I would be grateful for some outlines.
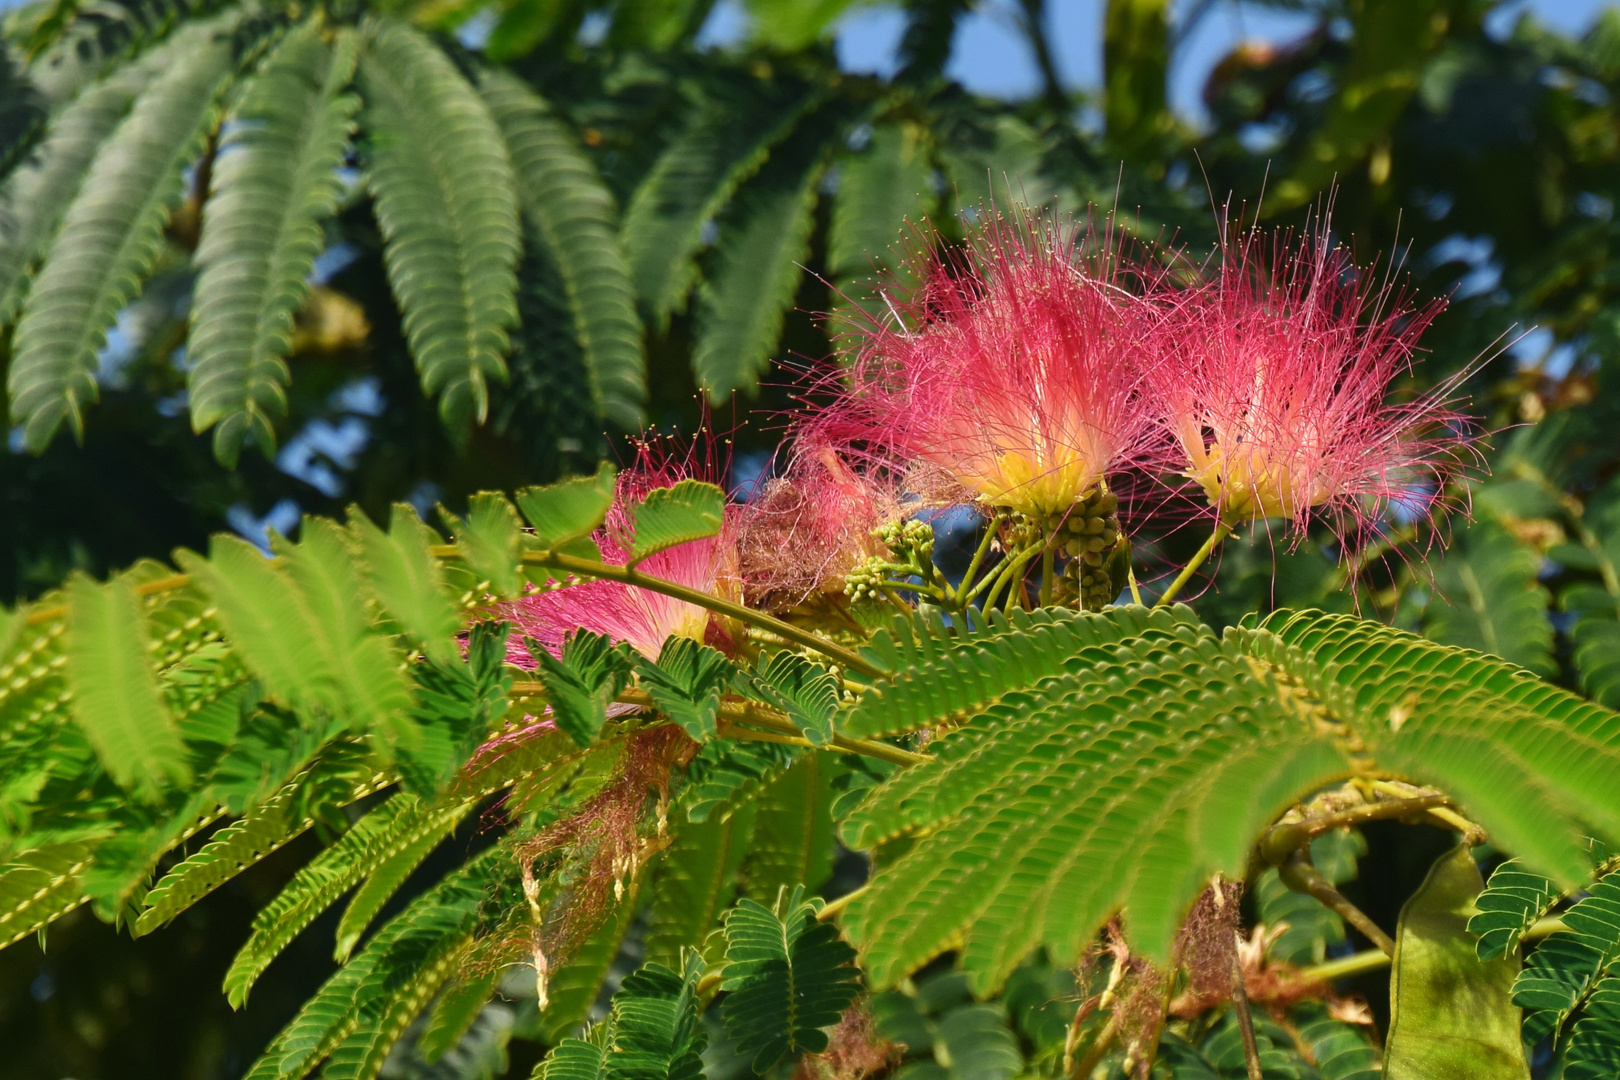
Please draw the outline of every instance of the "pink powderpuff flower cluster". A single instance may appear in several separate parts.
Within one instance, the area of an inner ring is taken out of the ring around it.
[[[1417,340],[1444,304],[1415,306],[1387,283],[1376,284],[1329,241],[1325,218],[1298,240],[1281,233],[1270,246],[1252,229],[1219,247],[1213,270],[1188,272],[1178,252],[1160,252],[1152,259],[1126,250],[1107,223],[1081,225],[1028,213],[986,216],[955,255],[935,237],[885,298],[890,314],[856,334],[848,369],[827,381],[830,394],[799,426],[821,439],[907,472],[908,490],[944,501],[975,502],[1051,520],[1105,485],[1116,490],[1143,476],[1198,495],[1229,525],[1267,518],[1285,518],[1299,536],[1315,511],[1341,512],[1364,524],[1420,489],[1440,493],[1461,470],[1472,429],[1452,402],[1461,376],[1404,403],[1390,400],[1391,387],[1413,365]]]
[[[933,237],[918,244],[903,275],[916,287],[887,293],[888,317],[858,329],[856,347],[831,406],[818,411],[810,424],[823,437],[908,466],[908,489],[939,502],[972,500],[1041,517],[1063,514],[1113,472],[1143,456],[1155,432],[1153,418],[1142,406],[1142,351],[1151,339],[1151,313],[1126,282],[1143,271],[1126,260],[1112,232],[1021,214],[988,214],[959,251]]]
[[[1211,279],[1188,291],[1160,323],[1149,371],[1150,396],[1179,472],[1199,487],[1208,503],[1229,526],[1268,518],[1285,519],[1298,536],[1314,511],[1365,523],[1377,519],[1391,502],[1409,502],[1419,486],[1441,491],[1461,466],[1471,424],[1451,403],[1461,376],[1409,401],[1391,401],[1391,386],[1412,369],[1418,339],[1444,307],[1443,301],[1419,305],[1356,267],[1343,249],[1330,246],[1325,220],[1296,239],[1283,233],[1270,240],[1253,230],[1226,244]]]
[[[605,635],[616,642],[625,642],[652,660],[670,637],[684,637],[727,649],[730,635],[707,610],[689,602],[614,581],[592,580],[557,587],[494,606],[492,616],[510,621],[514,627],[508,650],[508,662],[532,670],[537,664],[522,642],[527,636],[559,656],[565,639],[579,629]],[[623,566],[628,562],[633,526],[630,510],[654,489],[672,487],[682,479],[719,480],[715,467],[696,461],[695,450],[682,455],[666,454],[662,448],[648,442],[642,446],[635,465],[619,473],[614,500],[602,527],[592,535],[606,564]],[[647,574],[731,601],[740,599],[735,512],[731,512],[719,535],[681,544],[650,556],[637,565]]]
[[[900,486],[894,475],[849,456],[818,431],[800,430],[787,465],[780,474],[766,481],[740,512],[738,545],[745,600],[751,605],[774,610],[792,609],[822,593],[841,593],[845,575],[863,560],[885,553],[873,530],[904,516]]]

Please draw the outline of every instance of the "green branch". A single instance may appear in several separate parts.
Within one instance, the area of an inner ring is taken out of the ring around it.
[[[768,614],[677,583],[649,575],[628,567],[607,564],[549,551],[523,553],[522,562],[592,578],[614,581],[681,600],[769,632],[781,638],[811,649],[835,661],[848,670],[856,671],[872,679],[887,678],[887,673],[854,652],[811,632]]]

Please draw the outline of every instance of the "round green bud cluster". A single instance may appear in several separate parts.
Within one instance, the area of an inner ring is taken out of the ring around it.
[[[1113,492],[1095,491],[1076,503],[1066,522],[1062,549],[1070,558],[1064,573],[1077,585],[1082,609],[1096,610],[1113,601],[1118,592],[1108,565],[1119,539],[1118,498]]]
[[[892,551],[897,558],[906,559],[914,556],[920,564],[931,560],[935,542],[934,530],[929,523],[915,519],[887,523],[874,529],[871,534]]]
[[[874,556],[856,565],[846,574],[844,591],[853,601],[878,600],[882,598],[880,588],[886,577],[889,564],[883,558]]]

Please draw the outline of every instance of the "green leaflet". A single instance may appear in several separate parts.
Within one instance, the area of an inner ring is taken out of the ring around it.
[[[612,196],[572,131],[532,89],[507,72],[487,71],[481,75],[480,89],[504,137],[518,180],[522,211],[535,226],[562,278],[577,336],[583,349],[598,413],[628,431],[641,424],[646,382],[640,322],[635,309],[635,292],[615,227],[617,217]]]
[[[4,948],[39,930],[78,905],[83,895],[82,874],[91,864],[95,844],[84,841],[69,841],[19,853],[0,865],[0,948]]]
[[[721,695],[730,686],[736,667],[723,653],[688,638],[672,637],[665,642],[655,665],[636,653],[632,656],[640,687],[647,692],[658,710],[681,727],[695,740],[702,742],[714,736]]]
[[[1477,958],[1466,928],[1473,900],[1484,884],[1467,846],[1462,844],[1436,862],[1425,881],[1402,910],[1391,987],[1391,1019],[1385,1074],[1391,1080],[1504,1080],[1530,1076],[1519,1034],[1519,1017],[1509,993],[1518,964],[1514,955],[1484,962]]]
[[[534,1075],[539,1080],[609,1080],[608,1064],[609,1052],[615,1033],[615,1024],[609,1019],[592,1030],[585,1039],[565,1038],[550,1053]]]
[[[1582,688],[1595,699],[1611,707],[1620,707],[1620,597],[1603,584],[1577,584],[1564,589],[1561,598],[1561,606],[1575,613],[1575,622],[1570,632],[1574,647],[1574,662],[1579,671]],[[1597,543],[1586,549],[1576,549],[1587,556],[1603,582],[1612,581],[1620,562],[1620,481],[1611,481],[1591,503],[1586,514],[1586,522]]]
[[[1550,1034],[1557,1034],[1570,1014],[1580,1005],[1599,979],[1620,960],[1620,869],[1604,876],[1588,887],[1587,895],[1561,916],[1567,929],[1551,934],[1534,950],[1513,984],[1513,1002],[1526,1010],[1524,1039],[1533,1044]]]
[[[632,669],[631,648],[623,643],[614,646],[607,636],[580,629],[564,643],[561,658],[555,657],[541,644],[530,641],[527,648],[538,664],[537,673],[545,686],[553,717],[559,729],[567,733],[580,746],[588,746],[596,740],[606,719],[608,706],[627,682]]]
[[[332,711],[348,717],[352,726],[387,738],[380,748],[385,759],[391,750],[413,750],[418,742],[416,731],[405,716],[413,702],[410,682],[402,670],[402,656],[389,640],[371,630],[367,615],[355,594],[354,581],[360,575],[343,529],[329,519],[309,517],[302,523],[298,545],[278,541],[274,547],[285,561],[289,576],[303,597],[312,620],[316,645],[323,653],[342,704]]]
[[[305,544],[282,546],[289,553],[286,569],[269,562],[253,545],[231,537],[215,536],[207,561],[188,551],[177,552],[177,560],[212,598],[236,652],[272,693],[298,708],[319,708],[344,719],[389,722],[410,703],[408,686],[388,642],[370,632],[352,587],[355,572],[338,528],[329,522],[308,530]]]
[[[439,396],[441,414],[455,431],[488,415],[488,380],[506,378],[507,329],[516,321],[516,268],[520,246],[513,168],[487,106],[443,52],[416,30],[399,22],[372,22],[359,66],[359,83],[365,99],[364,121],[369,138],[368,182],[375,199],[389,279],[403,313],[406,334],[426,393]]]
[[[760,659],[753,671],[739,673],[739,685],[757,698],[783,711],[813,745],[823,746],[830,742],[834,732],[834,719],[838,709],[838,677],[830,671],[796,654],[780,651]]]
[[[620,229],[637,294],[652,313],[654,326],[664,328],[671,314],[682,307],[696,277],[694,258],[700,244],[703,225],[720,211],[741,183],[761,167],[773,145],[785,138],[818,97],[809,86],[795,85],[782,90],[777,82],[763,84],[749,79],[745,85],[714,87],[712,101],[700,100],[683,130],[677,134],[630,198]]]
[[[864,276],[886,261],[907,220],[918,220],[925,211],[929,188],[928,147],[926,131],[901,121],[874,125],[866,147],[841,159],[839,190],[833,210],[828,241],[827,265],[836,277]]]
[[[63,214],[81,187],[98,150],[129,111],[130,105],[151,80],[174,61],[177,50],[194,40],[187,36],[113,72],[105,79],[88,87],[50,119],[40,146],[9,174],[0,193],[9,221],[0,234],[0,325],[10,324],[27,293],[29,268],[56,229]]]
[[[697,385],[717,404],[736,392],[752,390],[775,350],[802,276],[802,266],[808,259],[818,187],[824,168],[824,149],[835,130],[799,131],[790,144],[778,150],[755,177],[742,187],[719,226],[720,240],[713,267],[698,288],[697,341],[691,358]],[[832,127],[824,122],[807,125],[819,129]]]
[[[313,823],[309,819],[295,820],[289,812],[300,787],[296,779],[267,801],[215,833],[203,847],[177,864],[146,894],[144,908],[134,926],[135,935],[145,934],[163,925],[226,882],[298,836]]]
[[[1490,960],[1516,951],[1524,933],[1546,914],[1564,893],[1543,876],[1526,870],[1518,860],[1510,859],[1498,866],[1491,875],[1488,886],[1476,898],[1475,905],[1479,912],[1469,920],[1468,931],[1479,938],[1476,951],[1480,960]]]
[[[906,221],[920,222],[934,200],[931,192],[930,141],[921,125],[896,120],[874,126],[866,147],[840,158],[838,194],[833,205],[828,235],[827,266],[837,291],[835,332],[859,331],[864,316],[877,316],[881,311],[877,273],[893,268],[896,243],[902,243]]]
[[[505,496],[497,493],[481,492],[470,497],[467,518],[459,519],[441,507],[440,512],[446,526],[455,537],[457,553],[483,588],[505,598],[516,597],[521,586],[519,561],[523,538],[517,513]]]
[[[867,890],[851,903],[845,922],[875,984],[885,985],[951,946],[981,992],[988,992],[1037,944],[1063,962],[1075,956],[1106,915],[1124,906],[1135,946],[1150,955],[1167,948],[1187,905],[1211,873],[1242,874],[1254,836],[1292,801],[1350,772],[1334,723],[1357,738],[1375,764],[1455,793],[1467,811],[1531,866],[1572,884],[1587,875],[1582,821],[1610,821],[1615,812],[1620,718],[1502,662],[1346,616],[1280,612],[1257,629],[1231,631],[1224,643],[1167,613],[1115,609],[1095,616],[1060,616],[997,626],[926,645],[920,637],[876,643],[902,664],[903,674],[852,710],[846,730],[862,733],[957,722],[930,750],[935,761],[896,773],[843,821],[845,842],[867,850],[904,836],[915,841],[880,864]]]
[[[1583,1015],[1573,1029],[1564,1058],[1563,1080],[1603,1080],[1620,1074],[1620,976],[1610,975],[1600,982],[1585,1003]]]
[[[252,439],[268,457],[275,451],[274,417],[284,414],[293,316],[308,290],[307,277],[325,242],[320,222],[335,211],[343,190],[338,174],[353,130],[359,98],[344,91],[355,69],[357,41],[353,30],[341,29],[330,46],[316,21],[293,28],[251,80],[230,115],[216,164],[196,256],[195,317],[190,332],[188,390],[193,429],[200,432],[217,424],[213,446],[220,461],[234,465],[243,444]]]
[[[330,1056],[334,1059],[328,1072],[353,1077],[373,1075],[389,1048],[438,987],[453,974],[485,890],[503,852],[493,849],[479,856],[416,899],[372,938],[358,956],[339,969],[308,1001],[247,1072],[244,1080],[302,1080]]]
[[[125,787],[152,798],[166,782],[185,783],[189,777],[184,748],[150,662],[144,613],[130,580],[117,576],[103,586],[79,573],[70,578],[66,587],[71,621],[67,651],[69,680],[74,692],[74,716],[91,741],[108,772]]]
[[[645,947],[647,960],[667,964],[677,962],[683,949],[701,947],[733,899],[738,871],[751,848],[755,811],[752,803],[744,803],[729,817],[672,824],[673,838],[654,867]]]
[[[632,567],[650,556],[682,544],[716,535],[723,527],[725,515],[725,493],[716,485],[688,478],[668,487],[653,488],[640,503],[632,507],[633,535],[629,563]]]
[[[1594,824],[1604,832],[1620,836],[1620,794],[1611,779],[1620,763],[1620,714],[1579,698],[1499,659],[1417,640],[1405,633],[1345,615],[1284,611],[1265,620],[1265,631],[1243,647],[1306,684],[1328,709],[1366,739],[1378,764],[1453,793],[1501,845],[1565,888],[1587,878],[1590,862],[1587,839]]]
[[[447,661],[455,657],[454,637],[463,622],[446,589],[443,572],[429,547],[440,542],[437,534],[420,520],[413,508],[405,504],[393,504],[387,534],[380,531],[357,507],[350,510],[350,531],[358,550],[358,561],[371,594],[385,614],[397,624],[415,646],[434,660]]]
[[[1174,633],[1197,624],[1189,608],[1178,605],[1169,609],[1115,608],[1096,615],[1048,610],[1014,614],[1011,623],[1000,617],[982,632],[951,639],[941,632],[922,633],[901,621],[871,642],[872,657],[897,674],[891,683],[861,697],[842,722],[843,733],[855,737],[872,738],[931,727],[990,702],[1008,691],[1060,673],[1082,647],[1127,639],[1147,632]]]
[[[678,801],[690,821],[699,822],[709,820],[717,811],[723,818],[745,804],[759,789],[801,757],[804,752],[794,747],[771,743],[720,739],[706,743],[688,766],[686,783],[681,790]]]
[[[524,516],[534,528],[538,547],[557,550],[585,538],[602,525],[614,499],[617,472],[611,464],[603,462],[594,476],[573,478],[551,485],[526,488],[516,493],[516,501]]]
[[[774,901],[782,890],[799,888],[812,891],[821,887],[831,874],[836,847],[834,823],[830,811],[836,777],[844,771],[840,763],[824,754],[807,753],[767,786],[753,802],[753,825],[743,873],[746,893],[760,902]]]
[[[1013,1004],[1011,986],[1005,1002],[976,1004],[961,972],[944,971],[920,978],[906,991],[888,991],[872,995],[871,1004],[877,1031],[882,1037],[906,1047],[905,1076],[937,1080],[1010,1080],[1021,1073],[1025,1063],[1011,1019],[1001,1006]],[[1070,1017],[1060,1017],[1055,1042],[1061,1048]],[[1047,1040],[1033,1039],[1038,1044]]]
[[[701,1054],[708,1041],[699,1016],[696,987],[704,969],[700,957],[688,953],[681,973],[650,963],[628,976],[613,999],[613,1031],[607,1076],[627,1080],[703,1080]]]
[[[351,887],[427,837],[446,835],[469,809],[465,803],[430,810],[411,795],[396,795],[360,820],[349,832],[300,870],[276,898],[259,911],[253,922],[253,932],[234,960],[225,977],[225,990],[233,1006],[240,1007],[258,976],[294,937]]]
[[[1451,548],[1434,571],[1434,595],[1426,613],[1426,635],[1440,642],[1491,652],[1546,677],[1557,670],[1551,654],[1552,628],[1546,617],[1551,595],[1536,579],[1542,565],[1538,554],[1517,541],[1500,526],[1481,521],[1463,533],[1463,542]]]
[[[76,438],[82,438],[85,408],[97,399],[97,353],[117,313],[133,297],[157,258],[169,212],[183,192],[183,168],[192,162],[215,121],[217,99],[233,72],[235,60],[231,29],[239,13],[184,30],[165,68],[138,97],[129,114],[97,152],[79,190],[64,212],[60,231],[47,252],[15,330],[8,381],[12,418],[24,426],[24,442],[32,451],[42,451],[65,420]]]
[[[513,674],[504,661],[510,623],[479,622],[467,634],[467,661],[424,659],[415,671],[417,702],[411,713],[416,733],[411,745],[400,749],[397,769],[404,788],[428,800],[452,786],[480,743],[506,715]]]
[[[776,911],[745,898],[728,914],[725,925],[727,946],[724,988],[728,993],[722,1013],[728,1031],[738,1041],[740,1054],[753,1054],[753,1069],[762,1074],[788,1055],[822,1052],[829,1043],[823,1028],[835,1024],[860,991],[854,951],[839,938],[837,927],[817,921],[815,903],[801,902],[802,890],[781,893]]]
[[[627,977],[614,995],[610,1017],[584,1039],[563,1039],[535,1074],[545,1080],[704,1080],[701,1056],[707,1043],[696,996],[696,985],[703,972],[702,960],[694,954],[688,954],[680,972],[650,962]]]
[[[448,986],[439,999],[418,1044],[424,1062],[431,1065],[437,1062],[456,1046],[472,1027],[495,991],[502,972],[494,971],[485,974],[465,978]]]
[[[450,808],[395,853],[371,871],[357,890],[345,910],[336,932],[334,959],[343,962],[347,959],[371,922],[409,876],[456,828],[472,809],[471,802]]]

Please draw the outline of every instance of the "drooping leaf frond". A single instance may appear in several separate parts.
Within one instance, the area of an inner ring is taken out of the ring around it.
[[[712,89],[715,99],[697,102],[685,127],[673,139],[638,188],[625,211],[621,232],[637,294],[651,311],[656,325],[665,326],[671,313],[680,309],[695,280],[694,257],[701,242],[703,227],[726,204],[741,183],[761,168],[772,146],[787,136],[803,113],[815,103],[817,95],[808,85],[787,88],[742,85]]]
[[[255,917],[253,932],[233,961],[224,981],[231,1004],[240,1006],[260,974],[294,937],[348,890],[398,856],[431,838],[442,839],[469,810],[465,803],[436,808],[425,807],[411,795],[396,795],[357,823],[346,835],[299,871],[282,892]]]
[[[482,75],[480,87],[505,140],[518,179],[521,208],[543,238],[564,283],[577,335],[583,349],[599,414],[629,431],[639,426],[646,395],[645,365],[633,286],[615,227],[616,212],[611,195],[573,134],[544,100],[511,74],[491,71]]]
[[[134,296],[157,256],[168,214],[183,192],[183,170],[194,160],[215,124],[218,98],[235,70],[236,50],[230,27],[241,16],[233,14],[185,29],[176,37],[168,65],[144,90],[108,140],[99,148],[47,254],[18,321],[8,382],[13,420],[24,425],[24,441],[31,450],[44,449],[64,421],[77,438],[83,438],[84,410],[97,399],[97,355],[118,312]]]
[[[57,228],[62,215],[82,186],[91,162],[109,135],[125,117],[136,97],[174,58],[175,45],[159,49],[135,63],[119,68],[103,81],[89,87],[50,119],[43,139],[6,179],[0,198],[0,324],[9,324],[16,314],[28,289],[30,267]]]
[[[374,197],[390,282],[403,312],[406,333],[426,393],[439,396],[441,415],[456,429],[487,417],[489,379],[506,379],[507,332],[517,317],[515,298],[519,234],[512,164],[487,105],[446,56],[416,30],[397,22],[373,23],[361,55],[359,82],[365,101],[362,121],[367,133],[368,182]]]
[[[308,288],[306,281],[324,242],[320,222],[334,211],[343,190],[337,172],[344,158],[360,101],[345,89],[354,71],[357,40],[352,30],[341,30],[329,45],[316,22],[296,26],[276,48],[231,111],[213,172],[213,191],[205,207],[196,260],[200,270],[195,290],[196,315],[189,335],[189,400],[193,429],[202,432],[215,425],[215,456],[232,464],[246,441],[253,439],[268,456],[275,446],[273,419],[286,411],[285,385],[290,377],[284,359],[290,349],[293,317]]]
[[[775,350],[802,276],[802,265],[807,261],[819,184],[824,166],[823,141],[833,132],[799,131],[790,147],[773,154],[761,172],[742,187],[719,227],[719,246],[713,271],[705,277],[698,294],[698,339],[691,360],[698,386],[717,404],[755,384]],[[810,128],[831,128],[830,123],[805,123]]]
[[[150,662],[141,603],[128,579],[115,578],[104,586],[78,574],[67,585],[71,624],[68,659],[75,701],[73,710],[109,772],[122,784],[151,798],[166,782],[182,782],[190,778],[182,743]]]

